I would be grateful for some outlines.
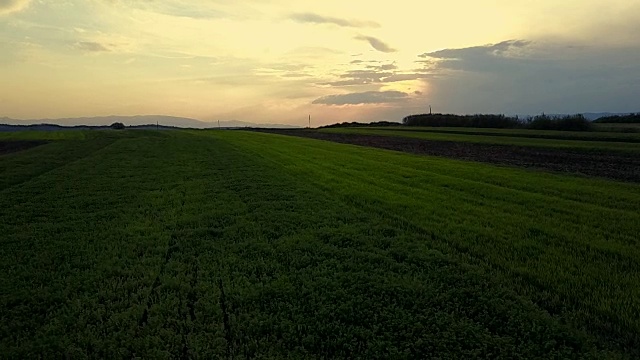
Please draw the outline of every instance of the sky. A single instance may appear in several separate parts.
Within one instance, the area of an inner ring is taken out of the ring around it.
[[[228,120],[306,125],[310,114],[314,125],[351,121],[399,121],[406,115],[427,112],[430,105],[434,112],[463,114],[486,113],[517,114],[603,112],[640,112],[640,0],[468,0],[323,1],[289,0],[0,0],[0,116],[22,119],[158,114],[193,118],[205,121]]]

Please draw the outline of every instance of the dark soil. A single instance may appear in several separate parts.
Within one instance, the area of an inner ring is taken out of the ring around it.
[[[464,142],[442,141],[437,141],[409,138],[371,135],[328,133],[305,130],[260,129],[260,131],[311,138],[349,144],[380,148],[416,154],[438,156],[496,164],[570,173],[634,182],[640,182],[640,157],[636,154],[530,147],[507,145],[481,144]]]
[[[47,143],[46,141],[35,141],[19,140],[14,141],[0,141],[0,155],[24,150]]]

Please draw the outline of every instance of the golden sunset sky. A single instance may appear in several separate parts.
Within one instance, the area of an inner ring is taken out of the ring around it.
[[[519,114],[640,111],[640,0],[591,0],[397,1],[181,0],[0,0],[0,116],[23,119],[116,115],[160,114],[194,118],[206,121],[227,120],[305,125],[310,113],[317,125],[345,121],[401,120],[404,115],[428,111],[429,104],[438,112]]]

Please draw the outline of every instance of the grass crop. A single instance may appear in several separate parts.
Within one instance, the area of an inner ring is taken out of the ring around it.
[[[631,133],[640,133],[640,123],[595,123],[593,128],[599,131],[604,132]]]
[[[640,143],[637,134],[612,135],[605,133],[585,132],[578,136],[571,132],[567,134],[558,134],[560,131],[536,130],[515,130],[511,129],[499,130],[480,129],[476,130],[466,129],[432,130],[432,128],[416,128],[415,130],[403,128],[328,128],[317,130],[322,132],[388,136],[415,138],[427,140],[469,142],[475,143],[555,148],[572,149],[586,151],[602,151],[632,153],[640,152]],[[598,134],[595,138],[592,134]],[[602,138],[596,141],[596,137]]]
[[[0,353],[9,358],[131,358],[386,358],[633,358],[640,355],[640,251],[640,187],[631,184],[551,174],[269,134],[234,131],[125,131],[85,132],[86,139],[56,141],[21,152],[0,156],[0,338]]]

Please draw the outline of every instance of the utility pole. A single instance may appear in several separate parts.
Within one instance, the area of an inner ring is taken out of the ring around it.
[[[220,122],[220,120],[218,120],[218,125],[219,129],[221,129]]]
[[[432,112],[432,108],[430,104],[429,106],[429,111],[430,109],[429,113],[431,116]]]
[[[159,120],[157,120],[157,124],[156,129],[159,130]]]
[[[308,128],[311,128],[310,121],[311,123],[311,115],[309,115],[309,124]]]

